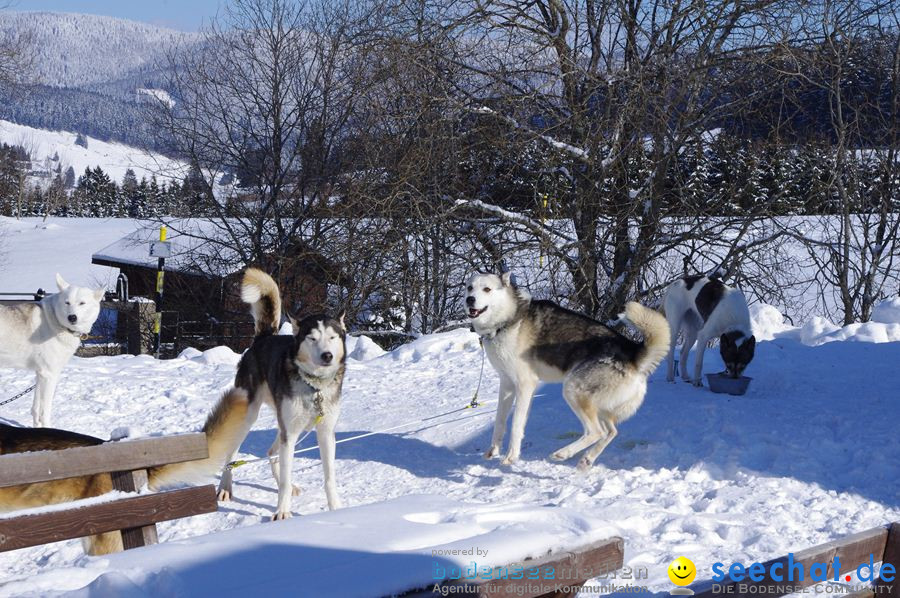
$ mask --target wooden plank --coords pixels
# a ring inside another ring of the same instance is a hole
[[[788,569],[788,555],[764,562],[765,576],[761,581],[755,582],[748,577],[741,581],[724,581],[714,587],[711,581],[705,582],[696,593],[697,598],[710,598],[727,594],[729,598],[768,597],[777,597],[799,591],[806,587],[820,582],[810,579],[810,566],[815,563],[828,563],[827,579],[832,580],[834,573],[832,564],[835,557],[839,558],[842,573],[854,568],[863,563],[868,563],[870,555],[874,554],[876,563],[884,553],[889,531],[884,527],[877,527],[811,548],[794,553],[793,562],[801,564],[804,572],[804,580],[787,581]],[[775,581],[770,577],[771,566],[776,563],[782,563],[782,569],[779,573],[784,576],[782,581]]]
[[[158,536],[155,524],[144,526],[123,528],[121,532],[124,549],[129,549],[158,543]],[[111,472],[112,487],[117,490],[128,492],[137,492],[148,483],[147,469],[127,472]]]
[[[452,580],[439,585],[446,589],[446,595],[492,598],[514,596],[518,598],[561,597],[575,596],[577,592],[571,587],[582,585],[587,579],[611,573],[621,568],[624,561],[624,541],[617,536],[571,550],[562,551],[539,558],[494,568],[488,579],[465,580]],[[518,565],[525,571],[534,571],[537,579],[529,579],[527,574],[521,579],[508,579]],[[427,588],[409,593],[403,596],[422,597],[435,595],[432,585]],[[552,575],[548,575],[549,568],[553,569]]]
[[[0,487],[5,487],[106,472],[143,469],[155,466],[208,458],[207,436],[201,433],[179,435],[112,442],[96,446],[74,448],[57,451],[46,451],[0,455]]]
[[[0,552],[12,550],[133,527],[138,527],[175,519],[217,511],[215,486],[206,485],[124,499],[78,508],[0,520]]]
[[[875,582],[875,595],[879,598],[900,598],[900,568],[900,523],[894,522],[889,526],[887,543],[883,557],[883,563],[888,563],[894,566],[895,570],[894,579],[888,583],[880,578]]]

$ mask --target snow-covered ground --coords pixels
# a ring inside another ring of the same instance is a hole
[[[57,218],[42,219],[33,217],[18,219],[0,216],[0,292],[35,292],[39,287],[50,293],[56,290],[55,273],[59,272],[71,283],[83,286],[103,286],[114,290],[117,273],[116,269],[91,264],[91,255],[136,230],[140,225],[140,221],[129,219]]]
[[[0,596],[42,595],[90,586],[80,595],[204,595],[204,588],[184,588],[189,564],[160,571],[164,564],[213,546],[222,560],[206,573],[212,577],[238,566],[255,545],[273,562],[266,588],[275,594],[297,590],[290,584],[305,575],[299,566],[315,550],[295,548],[302,538],[320,544],[331,536],[321,530],[335,524],[334,549],[344,533],[368,553],[399,552],[379,564],[403,566],[431,548],[463,541],[462,530],[495,543],[497,533],[515,533],[517,549],[529,551],[526,538],[546,533],[548,523],[535,514],[543,507],[561,507],[555,528],[592,538],[619,535],[625,539],[625,564],[647,569],[649,578],[638,582],[654,594],[672,589],[664,569],[673,558],[684,554],[697,564],[699,579],[710,577],[713,562],[759,561],[900,518],[900,443],[895,432],[900,410],[895,391],[900,351],[897,341],[897,301],[879,308],[881,322],[840,329],[817,324],[790,329],[774,315],[778,310],[754,309],[755,330],[763,339],[747,374],[754,379],[746,396],[732,397],[665,381],[662,367],[651,377],[645,402],[588,474],[576,473],[573,462],[557,464],[546,457],[580,432],[580,425],[561,397],[559,384],[543,386],[533,404],[520,463],[508,468],[482,459],[494,417],[490,405],[337,445],[339,490],[347,508],[394,501],[365,510],[327,513],[316,450],[304,453],[295,461],[294,476],[304,492],[294,500],[295,519],[286,523],[267,523],[275,503],[275,485],[266,462],[235,469],[235,499],[214,513],[160,525],[160,537],[169,547],[152,547],[111,559],[85,557],[77,540],[0,555]],[[167,361],[127,356],[74,359],[64,372],[53,409],[56,426],[104,437],[122,425],[147,433],[173,433],[197,429],[217,396],[232,380],[238,355],[220,348]],[[343,401],[338,440],[464,407],[477,385],[482,356],[476,337],[465,329],[423,337],[384,355],[365,340],[353,340]],[[275,419],[266,409],[241,449],[243,458],[262,457],[274,438]],[[31,384],[31,373],[0,368],[1,399]],[[3,272],[8,281],[49,264],[30,266],[12,243]],[[0,408],[1,420],[27,424],[30,420],[28,398]],[[494,370],[487,364],[480,397],[493,400],[499,384]],[[723,369],[716,351],[707,352],[707,372]],[[255,580],[242,587],[227,586],[216,595],[245,594]],[[68,253],[56,265],[64,272],[75,268]],[[207,534],[239,529],[235,532],[203,538]],[[315,446],[311,435],[302,447]],[[284,551],[273,549],[283,539]],[[431,558],[415,565],[429,567]]]
[[[581,429],[553,384],[541,388],[529,421],[522,463],[506,468],[482,459],[492,424],[491,406],[339,445],[337,470],[342,498],[351,507],[413,495],[440,495],[429,512],[445,517],[442,500],[503,505],[561,506],[584,517],[594,534],[625,538],[627,566],[648,568],[650,591],[669,590],[665,567],[675,556],[688,555],[703,574],[716,562],[761,560],[900,518],[900,449],[894,428],[900,412],[894,389],[900,344],[834,342],[810,348],[790,339],[762,342],[749,373],[755,378],[746,397],[721,396],[680,383],[666,384],[659,370],[651,379],[645,404],[586,476],[576,473],[572,463],[556,464],[545,458]],[[139,427],[146,433],[174,433],[198,428],[216,395],[232,381],[237,356],[221,350],[162,362],[146,357],[75,358],[63,376],[55,405],[57,426],[105,437],[117,426]],[[481,357],[476,337],[464,330],[425,337],[373,360],[350,360],[338,439],[457,409],[467,403],[476,385]],[[77,541],[0,555],[0,570],[6,571],[0,596],[81,587],[107,568],[103,560],[84,557]],[[240,527],[283,525],[267,523],[275,501],[275,485],[265,462],[236,469],[236,501],[222,504],[216,513],[159,525],[164,543]],[[339,513],[320,519],[326,508],[319,465],[314,450],[297,458],[294,477],[305,490],[294,502],[295,512],[317,521],[341,521]],[[242,457],[262,457],[274,438],[275,417],[266,411],[242,447]],[[394,549],[394,530],[379,517],[370,524],[386,533],[364,545],[370,553]],[[0,386],[11,393],[31,383],[28,373],[0,369]],[[131,580],[152,593],[152,548]],[[1,411],[2,419],[28,424],[28,400],[11,404]],[[491,398],[498,387],[495,373],[487,367],[482,395]],[[236,550],[245,550],[242,534],[221,538]],[[79,575],[53,571],[72,566],[83,568]],[[723,364],[711,357],[708,371],[718,371]],[[423,512],[422,498],[417,498],[413,512]],[[302,446],[315,445],[312,436]]]

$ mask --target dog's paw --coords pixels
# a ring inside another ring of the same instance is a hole
[[[501,460],[501,465],[505,466],[509,466],[514,464],[518,459],[517,457],[510,454],[509,454]]]
[[[271,519],[273,521],[285,520],[293,517],[291,511],[276,511],[273,515]]]
[[[571,456],[560,450],[555,452],[550,455],[550,459],[554,461],[565,461]]]
[[[582,457],[579,461],[576,468],[578,472],[582,473],[586,473],[590,471],[592,467],[592,463],[588,459],[587,457]]]
[[[500,452],[499,446],[493,446],[484,453],[484,459],[489,460],[494,458],[498,456]]]
[[[296,497],[301,495],[302,490],[300,486],[293,483],[292,488],[292,496]]]
[[[232,494],[230,490],[224,489],[219,489],[217,495],[217,501],[222,502],[227,502],[232,500]]]
[[[703,387],[703,384],[702,379],[698,379],[693,381],[692,382],[693,386],[698,387]]]

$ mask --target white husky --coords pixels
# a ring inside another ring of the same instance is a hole
[[[81,335],[88,333],[100,313],[100,302],[105,290],[71,286],[57,273],[56,280],[60,293],[50,295],[35,303],[19,303],[0,307],[0,367],[9,367],[33,370],[36,374],[36,384],[32,412],[35,427],[49,427],[51,423],[51,405],[61,371],[79,347]]]

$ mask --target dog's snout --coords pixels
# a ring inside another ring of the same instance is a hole
[[[73,314],[68,316],[68,321],[73,324],[77,322],[77,315],[76,315]]]
[[[466,304],[471,307],[474,306],[475,302],[475,297],[471,296],[468,296],[466,300]]]
[[[330,363],[331,362],[333,358],[333,354],[330,352],[323,352],[321,355],[321,360],[326,364]]]

